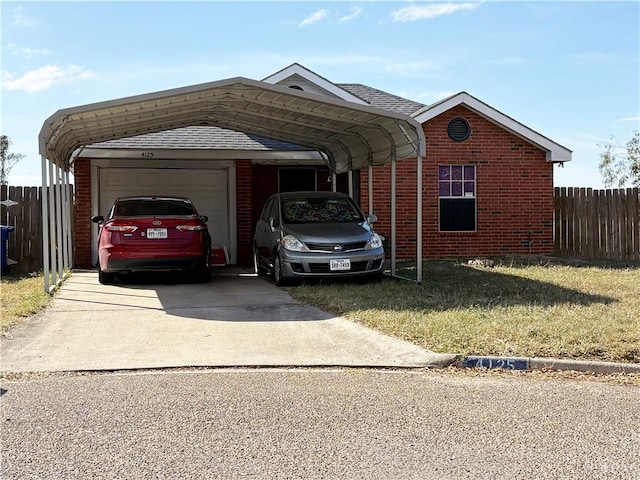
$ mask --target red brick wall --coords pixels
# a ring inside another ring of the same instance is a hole
[[[248,265],[252,264],[252,240],[254,224],[253,219],[252,184],[252,162],[249,160],[240,160],[236,162],[236,181],[237,215],[237,242],[238,256],[237,263],[240,265]]]
[[[462,106],[458,106],[442,114],[423,125],[427,141],[427,152],[423,162],[423,254],[428,258],[486,256],[530,253],[529,238],[532,242],[531,254],[547,254],[553,252],[553,164],[546,162],[546,153]],[[476,165],[477,232],[439,232],[438,165],[463,164]],[[415,255],[416,160],[397,161],[397,258],[408,258]],[[376,230],[390,239],[390,166],[374,167],[374,209],[379,218]],[[464,117],[471,125],[471,135],[465,142],[454,142],[448,136],[446,130],[448,122],[455,117]],[[362,203],[367,205],[367,170],[362,170]]]
[[[92,268],[91,259],[91,180],[91,170],[90,159],[86,158],[77,158],[74,164],[74,186],[75,190],[74,205],[74,226],[73,237],[74,255],[73,268]]]

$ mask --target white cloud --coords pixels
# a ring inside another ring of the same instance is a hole
[[[325,9],[321,9],[321,10],[316,11],[302,21],[298,26],[298,27],[302,27],[307,26],[320,21],[326,17],[327,17],[328,13],[329,12]]]
[[[403,22],[431,19],[439,16],[452,14],[459,11],[472,10],[478,7],[479,3],[443,3],[439,4],[419,5],[412,5],[392,12],[392,17],[394,21]]]
[[[337,22],[346,22],[351,20],[355,18],[360,15],[363,11],[362,7],[357,6],[353,6],[351,10],[351,13],[348,14],[339,18]]]
[[[632,116],[630,117],[625,117],[618,120],[621,122],[629,122],[633,121],[636,122],[640,121],[640,116]]]
[[[12,22],[14,26],[29,28],[31,28],[39,25],[43,22],[33,17],[31,17],[23,13],[23,7],[18,7],[15,11],[12,16]]]
[[[30,57],[48,55],[52,53],[52,51],[47,49],[38,49],[27,47],[20,47],[15,44],[7,44],[6,49],[10,55],[15,56],[19,56]]]
[[[93,73],[78,66],[61,67],[53,65],[47,65],[28,72],[21,76],[17,76],[13,73],[9,72],[2,72],[0,86],[5,89],[23,91],[29,93],[34,93],[43,91],[60,84],[66,84],[92,77]]]

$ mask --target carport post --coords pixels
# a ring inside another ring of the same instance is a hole
[[[49,232],[48,211],[49,213],[48,198],[47,161],[46,156],[42,155],[41,156],[42,195],[42,203],[41,207],[43,232],[42,236],[43,246],[43,263],[44,285],[44,289],[48,294],[50,291],[50,259],[49,244],[48,240],[49,236]]]
[[[396,277],[396,159],[394,154],[391,161],[391,275]]]
[[[368,214],[371,215],[374,213],[373,206],[373,179],[372,181],[373,173],[373,167],[371,159],[368,164]]]
[[[416,262],[417,276],[416,280],[419,285],[422,281],[422,269],[423,265],[422,254],[422,211],[423,207],[422,196],[422,187],[423,183],[422,172],[422,166],[423,160],[421,155],[417,155],[417,217],[416,221],[417,229]]]
[[[63,170],[64,182],[65,217],[65,248],[66,260],[64,266],[67,270],[71,268],[72,262],[72,246],[71,225],[72,203],[72,198],[70,190],[69,173],[69,169]]]
[[[353,198],[353,172],[352,168],[351,163],[351,161],[349,165],[348,176],[348,192],[350,197]]]
[[[63,244],[63,231],[64,227],[63,208],[63,196],[62,185],[61,170],[60,166],[56,164],[55,167],[55,176],[56,196],[57,200],[56,205],[56,244],[58,276],[61,280],[64,276],[64,262],[65,252]]]
[[[50,267],[51,281],[50,292],[57,284],[57,270],[56,259],[51,251],[55,246],[55,224],[52,219],[55,219],[55,188],[53,162],[49,162],[48,175],[49,181],[49,185],[47,192],[49,199],[49,209],[47,221],[49,222],[49,239],[50,259]]]

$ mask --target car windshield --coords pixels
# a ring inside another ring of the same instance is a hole
[[[177,199],[132,199],[128,200],[121,200],[116,204],[115,216],[188,216],[196,214],[192,204],[186,201]]]
[[[332,222],[362,222],[363,218],[361,214],[352,202],[345,198],[294,198],[284,200],[283,207],[283,214],[285,223],[309,223]]]

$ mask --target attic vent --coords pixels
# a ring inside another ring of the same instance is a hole
[[[465,140],[470,136],[471,130],[470,125],[466,119],[459,117],[453,119],[448,123],[447,130],[448,136],[453,140],[457,142],[461,142]]]
[[[297,90],[304,91],[303,88],[297,85],[289,85],[289,88],[295,89]]]

